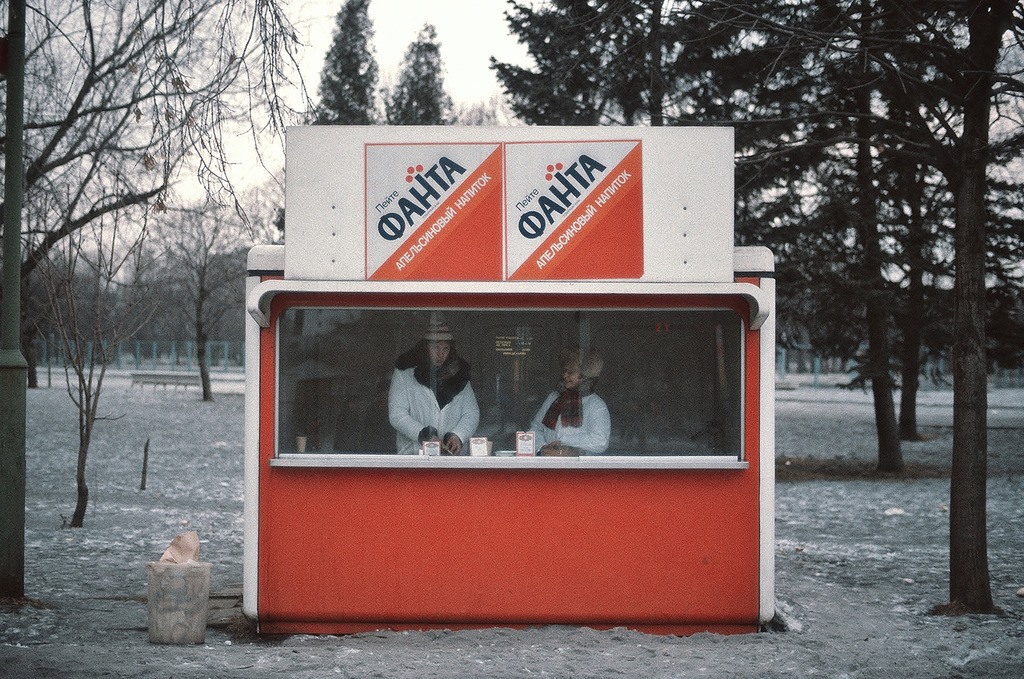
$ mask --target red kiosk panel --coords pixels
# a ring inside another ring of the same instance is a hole
[[[473,468],[433,469],[276,466],[277,391],[275,370],[262,370],[260,385],[259,621],[261,631],[339,633],[381,628],[405,629],[572,624],[606,627],[623,625],[657,632],[754,631],[759,621],[759,562],[760,520],[758,460],[759,376],[759,333],[744,328],[743,467],[739,469],[615,469]],[[566,295],[513,298],[482,295],[453,295],[444,299],[446,307],[501,305],[521,308],[680,307],[694,309],[726,306],[746,317],[745,303],[697,296],[661,299]],[[288,308],[380,307],[433,308],[441,300],[417,295],[334,295],[282,295],[273,301],[270,327],[260,332],[261,363],[273,366],[278,360],[276,324]]]

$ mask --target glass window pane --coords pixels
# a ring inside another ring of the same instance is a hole
[[[489,437],[495,450],[515,449],[515,432],[529,429],[550,397],[557,401],[563,376],[559,356],[564,347],[581,348],[584,358],[594,349],[604,362],[592,390],[606,406],[611,425],[603,451],[580,450],[582,454],[627,455],[742,455],[742,322],[732,310],[677,309],[655,310],[484,310],[444,309],[444,318],[452,335],[451,350],[470,364],[471,387],[479,410],[479,422],[472,435]],[[305,452],[395,454],[400,443],[389,419],[388,397],[397,358],[421,341],[430,324],[430,309],[288,308],[279,316],[278,452],[295,453],[304,445]],[[586,399],[588,383],[580,388],[582,409],[569,394],[556,409],[572,418],[575,408],[588,413],[592,399]]]

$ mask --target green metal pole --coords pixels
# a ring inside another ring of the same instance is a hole
[[[24,177],[23,156],[24,69],[25,55],[25,0],[10,0],[7,45],[7,88],[5,156],[2,294],[0,298],[0,401],[5,405],[0,410],[0,540],[0,597],[19,598],[24,597],[26,464],[25,457],[27,362],[20,349],[20,319],[21,219]]]

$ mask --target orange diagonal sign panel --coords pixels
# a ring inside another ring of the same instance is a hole
[[[640,278],[643,274],[643,230],[642,147],[638,142],[572,210],[551,231],[542,242],[515,270],[509,278],[515,280],[554,280]]]
[[[375,280],[500,280],[502,276],[502,174],[501,147],[499,146],[476,167],[384,261],[368,278]]]

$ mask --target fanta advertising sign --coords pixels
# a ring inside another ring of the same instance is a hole
[[[398,145],[368,144],[365,149],[367,210],[366,217],[367,278],[383,280],[500,280],[502,276],[502,194],[503,177],[502,146],[498,144],[428,145]]]
[[[643,210],[642,141],[626,141],[510,144],[506,146],[507,165],[518,169],[507,180],[506,228],[508,277],[512,279],[637,279],[643,276]]]
[[[732,132],[722,128],[586,128],[320,127],[292,128],[288,131],[285,277],[327,280],[433,281],[562,280],[662,280],[729,281],[732,275]]]

